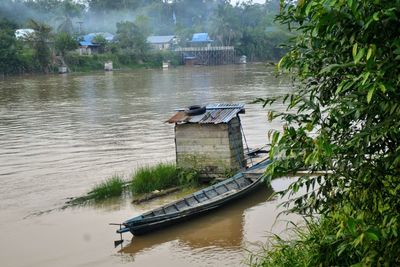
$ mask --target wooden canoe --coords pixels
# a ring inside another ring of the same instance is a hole
[[[266,159],[243,171],[238,173],[232,177],[196,192],[178,200],[147,212],[123,222],[121,229],[117,230],[119,234],[130,231],[134,235],[141,235],[190,218],[214,209],[226,204],[231,201],[244,196],[249,193],[261,184],[264,171],[270,160]]]

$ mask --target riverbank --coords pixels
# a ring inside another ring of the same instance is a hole
[[[75,51],[67,52],[63,57],[57,56],[53,56],[45,71],[38,64],[32,51],[26,48],[18,60],[20,64],[7,74],[0,73],[0,78],[12,76],[30,76],[59,73],[59,67],[64,66],[68,72],[81,73],[85,73],[103,70],[105,69],[105,63],[112,62],[114,70],[132,70],[144,68],[149,69],[157,69],[162,68],[163,62],[169,62],[169,66],[177,66],[180,64],[179,57],[171,51],[151,51],[143,55],[139,58],[133,55],[118,53],[107,52],[105,53],[97,53],[89,55],[81,55]]]
[[[162,68],[162,63],[167,60],[171,66],[175,66],[179,65],[179,60],[177,56],[172,52],[168,51],[154,51],[145,55],[143,59],[138,59],[129,55],[122,54],[108,53],[88,55],[80,55],[74,52],[68,53],[65,57],[65,62],[69,69],[73,72],[87,72],[99,70],[104,70],[104,64],[107,62],[113,62],[113,69],[130,70],[141,68]]]
[[[86,73],[101,71],[105,71],[105,63],[112,62],[113,66],[113,70],[124,71],[129,71],[139,69],[161,69],[163,66],[163,62],[168,62],[170,67],[177,67],[181,65],[180,58],[173,51],[153,51],[140,60],[128,55],[112,53],[111,52],[88,55],[81,55],[75,51],[66,53],[62,60],[66,67],[67,72],[78,73]],[[39,76],[49,74],[58,74],[61,63],[54,59],[52,64],[49,65],[47,72],[43,72],[36,63],[32,54],[28,53],[21,59],[21,63],[18,70],[13,73],[10,73],[6,75],[0,73],[0,78],[3,79],[6,77],[34,76]],[[254,62],[248,62],[247,65],[275,66],[278,62],[268,61],[258,61]]]

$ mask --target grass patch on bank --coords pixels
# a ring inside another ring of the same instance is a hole
[[[141,167],[133,174],[131,184],[131,191],[135,194],[147,193],[151,192],[155,190],[160,190],[176,186],[178,185],[177,180],[177,175],[178,175],[176,166],[173,164],[165,163],[161,163],[153,167],[147,166]]]
[[[199,176],[196,171],[177,168],[175,164],[169,163],[160,163],[154,166],[147,166],[139,168],[132,176],[131,186],[131,190],[133,194],[139,194],[148,193],[157,190],[161,190],[173,187],[180,186],[190,186],[195,185],[199,183]]]
[[[99,201],[109,199],[109,198],[122,196],[126,192],[129,196],[129,191],[136,197],[159,190],[172,189],[175,187],[179,190],[190,187],[194,188],[200,186],[200,178],[197,171],[190,169],[183,169],[177,168],[175,164],[171,163],[160,163],[154,166],[149,166],[141,167],[132,175],[132,179],[129,181],[123,180],[120,176],[115,175],[96,185],[84,196],[73,198],[66,202],[67,205],[76,205],[84,203],[91,200]],[[159,194],[159,191],[154,193]]]
[[[112,197],[121,196],[123,191],[124,185],[125,183],[123,179],[116,175],[96,185],[90,193],[91,196],[96,200],[100,200]]]

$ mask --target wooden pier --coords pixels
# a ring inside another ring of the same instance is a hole
[[[208,46],[206,47],[189,47],[179,48],[175,49],[175,52],[179,53],[182,63],[185,64],[192,62],[197,65],[212,65],[235,64],[235,51],[233,46]]]

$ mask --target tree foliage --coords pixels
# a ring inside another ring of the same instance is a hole
[[[278,66],[296,73],[297,80],[295,93],[284,96],[283,101],[288,107],[287,112],[270,114],[270,118],[280,118],[287,124],[282,133],[273,131],[271,156],[275,161],[267,170],[268,175],[277,176],[304,168],[315,171],[332,170],[332,175],[301,177],[282,193],[295,194],[304,186],[308,192],[294,200],[294,210],[308,215],[321,214],[321,220],[330,222],[329,233],[312,241],[320,255],[314,255],[309,265],[366,266],[400,266],[400,260],[400,198],[400,84],[400,0],[347,1],[335,0],[303,0],[285,5],[278,19],[299,33]],[[278,99],[263,99],[265,106]]]
[[[265,60],[276,60],[282,57],[286,50],[279,48],[280,44],[287,42],[291,35],[287,30],[274,23],[274,18],[279,9],[275,8],[279,1],[268,1],[263,5],[253,3],[249,1],[241,4],[237,3],[234,7],[228,2],[220,3],[214,10],[211,21],[210,32],[214,39],[221,45],[232,45],[236,47],[240,54],[246,55],[250,61]]]
[[[135,10],[141,7],[155,2],[160,2],[156,0],[87,0],[87,2],[90,8],[96,12],[100,13],[112,10],[119,10],[124,9],[131,10]]]
[[[59,52],[61,56],[64,56],[67,51],[70,51],[78,48],[78,43],[75,38],[74,38],[69,34],[65,32],[61,32],[55,35],[55,42],[54,44],[57,51],[58,52]]]
[[[191,39],[193,33],[208,32],[215,45],[224,45],[235,46],[241,54],[245,54],[250,61],[273,60],[281,57],[283,50],[276,47],[282,42],[286,42],[288,36],[287,31],[276,26],[273,19],[279,10],[279,0],[269,0],[262,4],[253,3],[251,0],[238,2],[223,0],[174,0],[170,1],[154,0],[86,0],[79,1],[71,0],[2,0],[0,4],[0,17],[12,19],[23,28],[28,20],[32,19],[38,22],[47,24],[58,32],[64,32],[73,35],[95,32],[106,32],[117,33],[117,24],[126,21],[133,21],[144,36],[153,35],[177,35],[185,46],[187,41]],[[146,29],[141,24],[144,20]]]
[[[101,53],[104,53],[107,49],[108,43],[107,39],[102,35],[101,34],[97,34],[92,40],[92,43],[98,45],[100,54]]]
[[[154,0],[84,0],[80,1],[72,0],[5,0],[0,2],[0,17],[8,18],[17,24],[19,28],[35,28],[35,34],[28,43],[18,42],[21,49],[16,55],[24,62],[22,71],[42,71],[47,72],[55,67],[57,63],[54,51],[62,55],[73,47],[73,43],[69,36],[73,36],[77,40],[82,40],[83,34],[111,32],[116,36],[115,42],[107,42],[99,37],[94,39],[95,43],[100,44],[95,52],[110,53],[120,58],[123,65],[152,64],[156,62],[161,64],[162,60],[171,59],[170,53],[154,53],[150,48],[146,38],[150,35],[174,35],[178,37],[180,46],[188,46],[193,33],[207,32],[213,41],[212,45],[219,45],[235,46],[238,55],[246,55],[249,61],[277,60],[285,51],[277,47],[281,42],[285,42],[289,36],[286,30],[275,25],[273,19],[279,9],[279,0],[270,0],[258,5],[250,0],[234,4],[226,0],[174,0],[170,1]],[[15,70],[19,68],[17,63],[8,66]],[[55,29],[51,33],[48,29]],[[14,46],[3,44],[8,47]]]
[[[18,56],[18,47],[14,32],[16,25],[6,20],[2,20],[4,21],[0,21],[0,74],[8,74],[17,72],[19,67],[20,63]]]
[[[60,32],[64,32],[70,34],[70,35],[74,33],[73,18],[78,18],[82,16],[84,9],[85,8],[83,4],[76,3],[71,0],[64,0],[59,6],[57,11],[58,15],[57,19],[61,22],[60,23],[56,29]]]
[[[127,21],[118,23],[117,26],[117,36],[118,46],[122,49],[126,51],[130,54],[134,54],[142,59],[143,56],[148,52],[149,48],[147,41],[147,36],[148,32],[145,20],[144,18],[138,18],[135,23]]]
[[[35,52],[35,56],[43,72],[48,73],[51,60],[51,56],[50,43],[52,39],[52,28],[46,24],[38,22],[34,20],[29,20],[28,26],[35,31],[29,38],[31,45]]]

